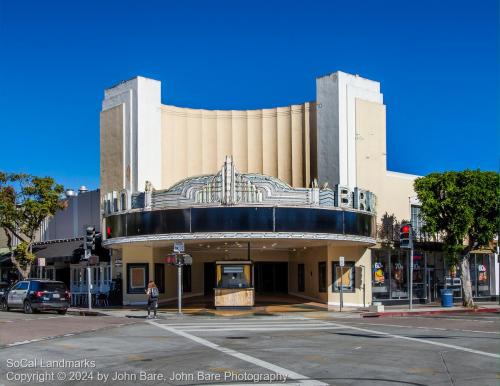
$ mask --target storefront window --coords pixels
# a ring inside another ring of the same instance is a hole
[[[391,299],[397,299],[408,298],[407,277],[407,266],[406,259],[407,261],[406,251],[395,250],[391,252]]]
[[[423,299],[427,297],[425,271],[426,262],[425,261],[425,256],[423,252],[415,252],[413,256],[413,295],[412,293],[413,298],[418,298]]]
[[[417,239],[419,239],[423,236],[422,232],[423,222],[421,214],[421,208],[420,206],[412,205],[411,208],[411,224],[415,235]]]
[[[248,288],[249,284],[245,276],[244,269],[244,265],[227,265],[222,267],[221,279],[219,284],[219,288]]]
[[[344,267],[340,267],[339,263],[333,263],[332,266],[333,281],[334,285],[333,288],[333,292],[340,292],[340,286],[342,285],[343,292],[355,292],[355,268],[353,262],[346,262]]]
[[[476,287],[476,296],[480,297],[485,296],[490,296],[490,285],[489,287],[490,279],[490,255],[486,254],[475,254],[475,267],[471,267],[471,278],[473,283],[473,288]],[[474,281],[476,281],[476,286],[474,286]]]
[[[372,261],[373,261],[372,268],[372,289],[373,299],[379,300],[380,299],[389,299],[390,295],[389,260],[389,256],[388,251],[384,250],[373,250]]]
[[[326,292],[326,279],[327,277],[326,262],[319,262],[318,265],[318,291],[321,292]]]

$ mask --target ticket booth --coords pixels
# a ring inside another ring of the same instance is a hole
[[[216,308],[249,308],[254,306],[255,302],[255,292],[253,284],[253,274],[252,270],[253,266],[251,261],[216,261],[216,287],[214,290],[214,302]]]

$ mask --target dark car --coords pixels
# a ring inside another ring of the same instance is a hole
[[[61,314],[65,314],[70,305],[70,293],[64,283],[59,281],[46,280],[42,279],[32,279],[19,281],[7,290],[2,297],[1,304],[2,311],[7,311],[12,308],[16,308],[23,309],[25,313],[29,314],[34,312],[43,311],[54,310]]]

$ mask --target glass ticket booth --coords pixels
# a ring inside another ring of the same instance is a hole
[[[251,261],[216,261],[216,282],[217,286],[214,290],[214,303],[216,308],[249,308],[254,306],[255,300],[255,292],[253,284],[253,279],[252,270],[253,266]]]

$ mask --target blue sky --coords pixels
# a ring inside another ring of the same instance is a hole
[[[3,144],[0,156],[0,170],[21,171],[38,175],[51,175],[66,186],[76,188],[82,183],[94,189],[99,183],[99,113],[104,89],[122,80],[141,75],[161,80],[163,103],[193,107],[228,109],[245,109],[286,105],[315,99],[315,77],[339,70],[354,73],[380,82],[387,107],[388,166],[390,170],[417,174],[468,168],[499,170],[499,8],[497,0],[465,1],[452,0],[390,1],[169,1],[165,0],[49,1],[0,1],[0,126]]]

